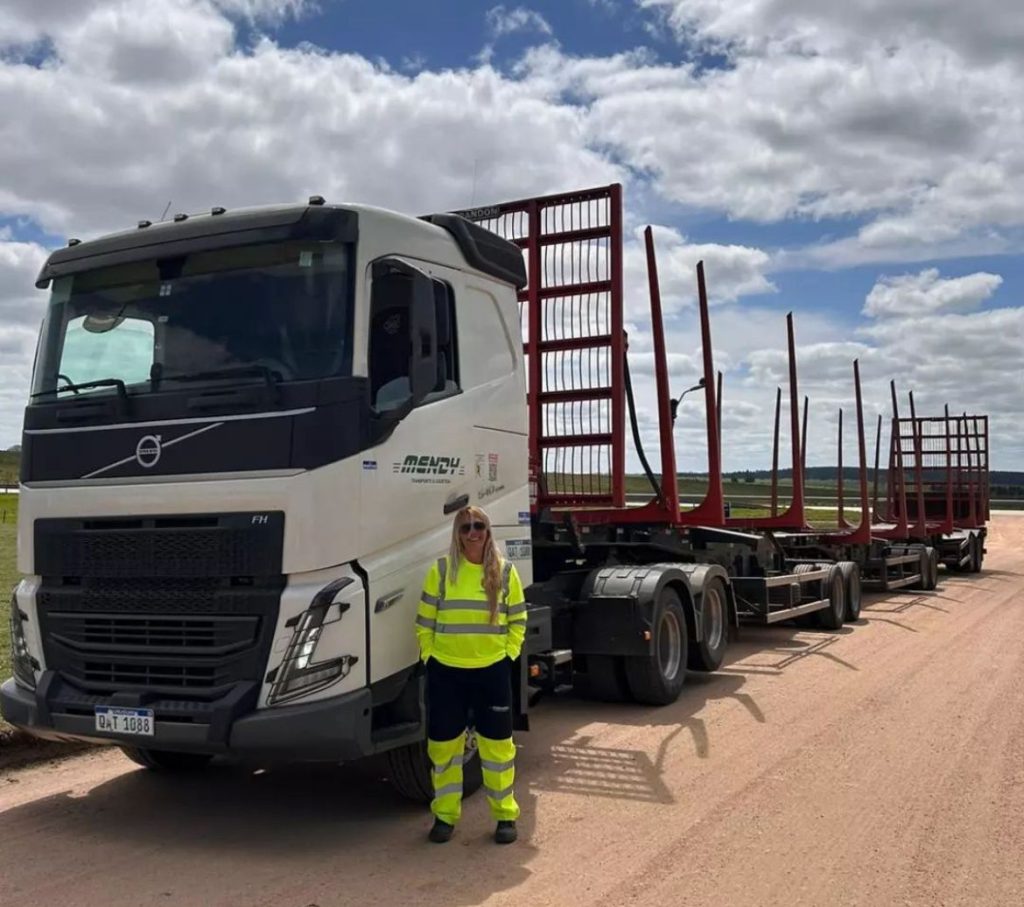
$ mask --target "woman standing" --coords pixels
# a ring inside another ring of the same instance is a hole
[[[526,630],[526,607],[521,582],[515,567],[501,556],[493,538],[489,517],[481,508],[467,507],[455,515],[449,556],[439,559],[427,573],[415,623],[421,658],[427,667],[428,720],[428,753],[433,766],[434,799],[430,805],[435,821],[428,838],[438,844],[449,841],[461,814],[463,756],[470,713],[476,733],[488,803],[496,823],[495,841],[510,844],[517,838],[516,824],[520,811],[513,795],[515,745],[512,738],[512,663],[520,654]]]

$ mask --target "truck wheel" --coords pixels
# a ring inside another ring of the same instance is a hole
[[[813,613],[803,615],[794,619],[793,623],[802,629],[813,629],[818,627],[818,623],[817,614]],[[798,575],[816,571],[818,569],[817,565],[804,563],[796,565],[792,571],[793,575]]]
[[[938,553],[933,547],[924,547],[922,550],[922,575],[924,579],[924,585],[921,587],[926,591],[931,591],[936,589],[938,582]]]
[[[699,642],[692,641],[689,646],[689,664],[692,669],[709,672],[717,670],[722,664],[727,644],[727,601],[724,583],[719,577],[712,577],[704,587],[701,606],[703,637]]]
[[[587,672],[573,672],[573,689],[580,697],[605,702],[622,702],[630,700],[630,696],[622,657],[605,655],[586,655]]]
[[[838,566],[843,575],[845,586],[845,622],[854,622],[858,620],[861,612],[862,594],[860,571],[859,566],[853,562],[840,562]]]
[[[426,741],[422,741],[390,750],[385,753],[389,782],[395,791],[405,798],[422,803],[428,803],[433,799],[432,766],[428,755]],[[482,769],[474,735],[470,734],[467,742],[463,768],[463,798],[470,796],[483,785]]]
[[[982,542],[978,535],[971,536],[970,545],[971,559],[968,568],[968,572],[977,573],[981,571],[983,557],[982,550]]]
[[[630,691],[637,702],[654,705],[664,705],[673,702],[678,698],[685,680],[688,646],[685,616],[678,594],[670,588],[664,588],[655,604],[652,626],[652,653],[648,656],[631,656],[625,658],[625,671]]]
[[[818,619],[819,626],[825,629],[834,630],[841,629],[846,615],[846,586],[844,577],[839,565],[834,564],[824,584],[824,590],[828,593],[829,607],[822,611],[816,612]]]
[[[120,746],[121,750],[126,757],[137,764],[154,771],[177,772],[184,772],[197,770],[206,766],[213,759],[212,755],[208,754],[176,752],[128,746]]]

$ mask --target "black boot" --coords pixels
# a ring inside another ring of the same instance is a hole
[[[498,821],[494,837],[496,842],[500,844],[509,844],[517,841],[517,830],[515,821]]]
[[[428,837],[431,842],[438,843],[445,843],[451,840],[455,827],[439,819],[436,819],[429,833]]]

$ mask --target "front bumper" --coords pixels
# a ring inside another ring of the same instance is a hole
[[[138,746],[154,749],[260,758],[285,761],[353,761],[384,749],[371,739],[372,699],[368,688],[313,703],[259,710],[247,708],[243,699],[224,702],[201,716],[202,720],[166,720],[155,707],[154,737],[142,737],[97,733],[92,709],[95,704],[135,706],[146,703],[125,701],[115,697],[101,701],[74,691],[52,671],[43,672],[35,692],[28,691],[9,679],[0,688],[0,711],[7,722],[44,739]]]

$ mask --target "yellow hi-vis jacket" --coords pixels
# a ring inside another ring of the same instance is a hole
[[[449,557],[438,559],[427,573],[417,613],[416,630],[422,662],[431,657],[450,667],[467,668],[488,667],[506,657],[514,659],[520,655],[526,628],[526,607],[521,581],[513,564],[507,560],[502,562],[502,588],[499,596],[497,622],[492,624],[483,581],[483,567],[463,559],[458,568],[457,582],[452,581]]]

